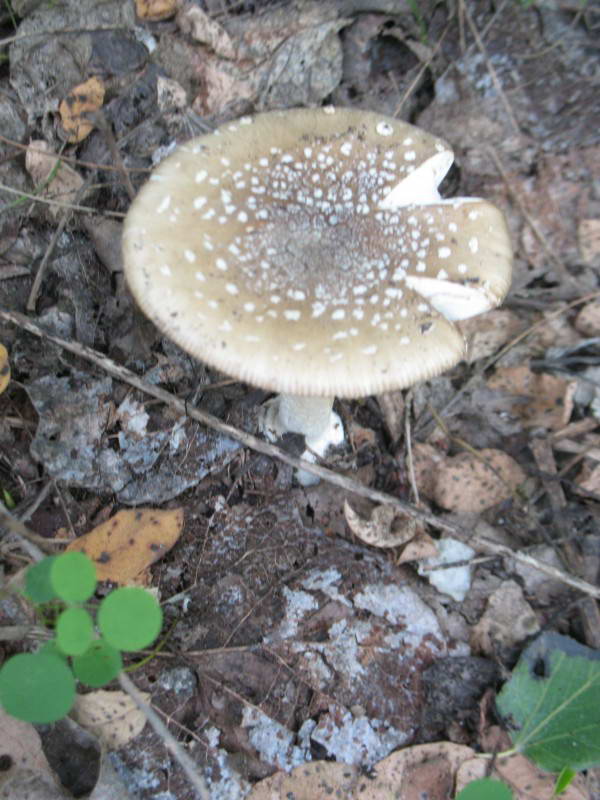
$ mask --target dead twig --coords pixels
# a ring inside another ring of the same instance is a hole
[[[15,189],[4,184],[0,184],[0,191],[15,195],[22,198],[29,199],[35,202],[51,205],[67,209],[67,210],[84,212],[107,217],[119,219],[124,219],[126,213],[104,210],[100,210],[95,208],[46,198],[30,193],[25,192],[19,189]]]
[[[210,793],[207,785],[203,777],[198,770],[197,766],[173,736],[158,715],[144,699],[135,685],[122,670],[118,678],[121,687],[131,698],[135,704],[143,713],[153,729],[161,738],[165,745],[183,769],[189,781],[196,791],[198,796],[202,800],[210,800]]]

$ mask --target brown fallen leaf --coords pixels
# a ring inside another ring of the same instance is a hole
[[[467,354],[466,359],[468,363],[473,363],[478,360],[489,357],[498,351],[521,331],[524,327],[523,321],[513,312],[507,309],[496,309],[487,313],[457,323],[467,342]]]
[[[83,179],[76,171],[66,164],[61,162],[48,143],[42,140],[31,140],[26,153],[25,166],[35,184],[41,197],[59,201],[63,203],[74,202],[77,193],[83,184]],[[62,208],[50,205],[49,212],[56,217],[63,212]]]
[[[175,14],[177,7],[177,0],[135,0],[136,15],[140,19],[153,22],[167,19]]]
[[[573,395],[575,382],[551,375],[534,373],[525,365],[510,367],[499,367],[487,383],[488,387],[515,396],[515,400],[512,410],[514,415],[521,419],[525,427],[544,427],[551,430],[557,430],[568,424],[573,408]]]
[[[425,530],[420,530],[412,540],[407,543],[400,554],[395,560],[396,565],[425,559],[435,557],[438,553],[436,542]]]
[[[493,449],[483,449],[475,453],[465,452],[448,458],[438,467],[434,495],[434,499],[442,508],[453,511],[478,512],[485,510],[512,496],[519,485],[525,481],[526,475],[514,459],[502,451]]]
[[[554,790],[556,775],[541,770],[520,753],[504,758],[498,758],[495,762],[491,777],[504,781],[511,788],[513,800],[550,800],[556,797]],[[455,790],[457,794],[473,780],[486,777],[488,763],[488,759],[476,757],[465,761],[457,769]],[[481,749],[488,752],[509,750],[511,744],[508,735],[496,725],[482,731]],[[560,796],[560,800],[591,800],[591,793],[586,789],[585,780],[582,775],[576,775],[573,781]]]
[[[70,715],[83,727],[95,735],[108,750],[115,750],[126,745],[140,733],[146,724],[146,718],[127,694],[121,691],[96,690],[85,695],[78,695]],[[150,694],[143,692],[142,696],[147,702],[150,698]]]
[[[472,629],[470,643],[474,651],[492,658],[496,658],[504,651],[509,650],[540,630],[540,626],[532,608],[525,598],[522,588],[515,581],[507,580],[494,592],[489,596],[485,612],[477,623]]]
[[[453,797],[470,782],[487,775],[489,760],[476,755],[472,748],[450,742],[436,742],[399,749],[376,764],[368,778],[362,776],[357,767],[336,762],[313,761],[297,767],[289,773],[279,772],[257,783],[248,796],[248,800],[273,800],[290,797],[296,800],[327,800],[337,797],[347,800],[387,800],[391,798],[441,800]],[[491,776],[510,784],[514,800],[540,800],[551,797],[556,776],[539,771],[521,755],[496,761]],[[590,794],[585,790],[582,776],[578,776],[560,798],[566,800],[590,800]]]
[[[274,800],[274,798],[294,798],[294,800],[329,800],[336,797],[351,799],[355,797],[355,790],[360,781],[360,772],[357,767],[334,762],[312,761],[297,767],[289,773],[279,772],[257,783],[247,797],[247,800]]]
[[[63,128],[67,135],[68,142],[77,143],[82,141],[88,136],[95,126],[89,115],[92,112],[98,111],[104,103],[105,88],[101,79],[97,77],[92,77],[72,89],[61,102],[59,106],[59,111]]]
[[[68,551],[78,550],[85,553],[95,562],[98,581],[109,580],[122,585],[139,582],[144,570],[164,555],[177,542],[182,530],[184,517],[182,509],[165,510],[139,509],[130,509],[121,511],[86,534],[78,538],[67,546]]]
[[[413,444],[412,453],[413,465],[416,485],[420,494],[428,498],[432,498],[435,492],[436,476],[438,467],[446,461],[446,455],[438,447],[426,442],[418,442]]]
[[[5,391],[10,381],[11,375],[10,365],[8,355],[8,351],[4,345],[0,344],[0,394]]]
[[[206,45],[220,57],[228,59],[235,59],[236,52],[232,39],[224,28],[201,9],[191,3],[183,3],[182,7],[177,16],[177,23],[184,34],[188,34],[196,41]]]
[[[352,532],[362,541],[375,547],[388,548],[399,546],[411,540],[419,530],[419,522],[413,518],[404,515],[400,516],[394,507],[389,505],[381,505],[374,508],[371,513],[370,519],[366,519],[358,515],[345,499],[344,504],[344,512],[347,524]]]

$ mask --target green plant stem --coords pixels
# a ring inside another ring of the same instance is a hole
[[[163,650],[175,626],[176,622],[173,623],[162,639],[158,643],[143,659],[123,668],[123,671],[128,673],[136,671],[154,658],[157,654]]]

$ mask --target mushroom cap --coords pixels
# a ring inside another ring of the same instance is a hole
[[[453,322],[499,305],[509,288],[512,256],[508,233],[501,212],[487,202],[471,198],[441,200],[436,188],[453,162],[452,150],[443,141],[411,125],[370,112],[330,107],[269,112],[227,123],[213,133],[187,142],[159,165],[132,204],[124,224],[123,247],[126,278],[140,307],[167,336],[193,355],[233,377],[269,390],[308,395],[355,397],[402,388],[435,375],[457,363],[464,354],[464,339]]]

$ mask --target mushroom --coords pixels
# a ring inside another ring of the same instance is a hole
[[[185,350],[227,374],[280,395],[267,404],[262,415],[262,429],[272,440],[288,431],[304,434],[309,459],[344,439],[342,423],[332,409],[334,395],[349,398],[400,389],[432,377],[459,362],[466,343],[454,322],[498,306],[511,285],[511,249],[504,217],[495,206],[476,198],[441,199],[437,188],[453,162],[453,154],[446,142],[404,122],[360,110],[329,107],[269,112],[227,123],[214,132],[187,142],[161,163],[134,200],[125,221],[123,239],[125,274],[137,302],[154,323]]]

